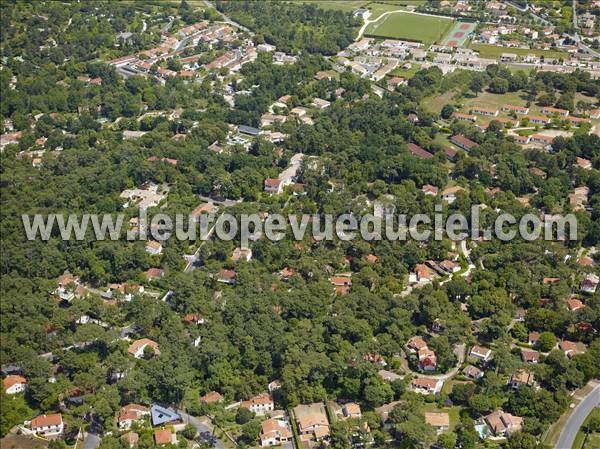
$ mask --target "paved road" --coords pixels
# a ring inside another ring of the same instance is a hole
[[[577,406],[570,415],[566,424],[561,433],[555,449],[571,449],[572,447],[577,433],[584,421],[594,407],[600,406],[600,385],[597,385]]]
[[[201,419],[188,414],[182,410],[176,410],[181,416],[184,420],[184,422],[188,423],[195,427],[199,434],[201,439],[213,445],[217,449],[225,449],[223,442],[216,438],[209,427],[203,423]]]
[[[210,1],[206,0],[204,0],[205,5],[210,8],[214,8],[221,16],[223,21],[236,27],[248,33],[252,36],[254,36],[254,32],[248,28],[232,20],[228,17],[216,9],[216,7]]]
[[[101,440],[101,439],[97,434],[93,433],[86,432],[84,436],[84,442],[83,449],[95,449],[100,446]]]

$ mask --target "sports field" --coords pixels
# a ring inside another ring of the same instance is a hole
[[[447,34],[445,38],[441,41],[442,45],[446,45],[452,47],[462,47],[472,34],[476,27],[475,23],[462,22],[458,21],[454,26],[451,31]]]
[[[369,25],[365,31],[365,35],[374,37],[398,39],[406,39],[421,42],[428,45],[436,42],[442,39],[454,24],[454,19],[401,12],[394,12]]]

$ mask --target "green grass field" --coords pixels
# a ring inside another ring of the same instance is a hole
[[[544,57],[557,59],[569,57],[568,53],[562,51],[548,50],[531,49],[509,48],[492,45],[472,43],[470,47],[474,50],[479,52],[481,58],[499,58],[504,53],[513,53],[521,56],[525,56],[529,54],[534,54],[539,57],[545,56]]]
[[[600,447],[600,433],[595,432],[587,436],[587,441],[584,433],[580,430],[577,434],[573,445],[573,449],[594,449]],[[600,408],[596,408],[589,415],[584,422],[584,426],[588,422],[594,417],[596,418],[600,417]]]
[[[450,29],[454,23],[453,19],[439,17],[435,17],[399,12],[395,12],[368,26],[364,35],[384,38],[405,39],[420,41],[425,44],[431,44],[442,39]]]

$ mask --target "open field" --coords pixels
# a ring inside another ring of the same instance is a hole
[[[0,447],[3,449],[44,449],[48,447],[48,442],[39,438],[29,436],[12,434],[7,434],[0,442]]]
[[[479,52],[481,58],[490,58],[495,59],[500,57],[504,53],[513,53],[522,56],[526,56],[530,54],[534,54],[539,57],[544,57],[556,59],[567,58],[570,56],[567,52],[552,50],[526,49],[514,48],[509,48],[492,45],[472,43],[469,48]]]
[[[421,42],[425,44],[431,44],[438,41],[444,37],[454,23],[453,19],[420,15],[400,12],[396,12],[388,15],[377,22],[370,24],[365,31],[365,35],[384,38],[407,39]]]

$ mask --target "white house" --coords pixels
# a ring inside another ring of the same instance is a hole
[[[9,375],[3,379],[3,384],[5,393],[9,395],[13,394],[17,394],[25,391],[27,387],[27,380],[25,377],[18,375]]]
[[[492,352],[490,349],[475,345],[471,350],[469,356],[472,357],[477,358],[484,361],[488,361],[491,358]]]
[[[264,393],[250,399],[246,401],[242,401],[240,405],[241,408],[246,408],[253,412],[257,415],[261,416],[265,414],[274,410],[274,402],[270,394]]]
[[[48,437],[57,436],[62,434],[64,429],[64,425],[61,413],[55,413],[57,414],[43,415],[39,416],[31,420],[31,430],[35,433],[41,436]]]

